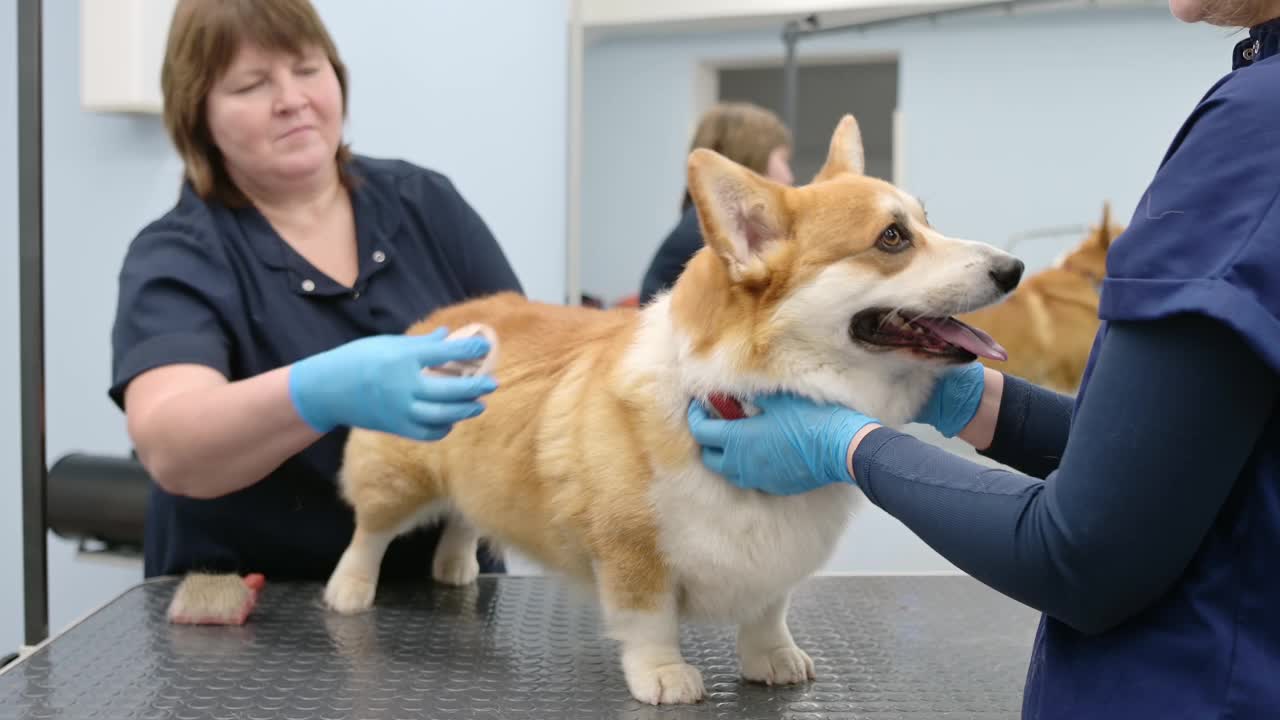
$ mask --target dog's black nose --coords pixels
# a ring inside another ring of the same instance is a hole
[[[1007,293],[1017,287],[1024,271],[1025,267],[1022,261],[1015,258],[1009,262],[995,266],[988,273],[999,290]]]

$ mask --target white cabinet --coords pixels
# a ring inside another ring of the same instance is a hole
[[[163,107],[160,85],[160,73],[170,22],[177,0],[81,0],[80,59],[81,103],[85,110],[96,112],[139,113],[160,113]]]

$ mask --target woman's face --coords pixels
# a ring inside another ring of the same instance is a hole
[[[322,49],[312,48],[297,56],[281,52],[271,52],[246,44],[241,48],[223,76],[212,87],[207,100],[207,120],[214,142],[221,152],[229,174],[238,184],[270,189],[312,177],[317,173],[332,170],[342,133],[342,90],[335,71]]]
[[[781,146],[772,150],[768,158],[766,176],[784,185],[791,185],[795,182],[790,165],[791,152],[789,147]]]

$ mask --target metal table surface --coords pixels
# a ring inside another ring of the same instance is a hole
[[[689,662],[702,670],[709,697],[697,706],[652,707],[633,701],[626,690],[613,644],[599,632],[598,611],[552,578],[536,576],[484,576],[472,587],[417,586],[380,588],[373,612],[343,617],[325,611],[319,584],[268,583],[248,624],[240,627],[173,626],[163,617],[177,579],[150,580],[128,591],[0,673],[0,718],[141,718],[273,720],[443,718],[736,718],[839,719],[866,718],[1017,718],[1028,658],[1038,616],[964,576],[818,576],[798,588],[789,617],[793,635],[815,661],[818,680],[806,686],[769,688],[739,679],[732,626],[685,626],[681,639]]]

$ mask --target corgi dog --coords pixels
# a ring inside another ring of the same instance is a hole
[[[1008,349],[1009,359],[999,367],[1003,371],[1066,394],[1073,394],[1078,390],[1099,325],[1100,286],[1105,275],[1108,252],[1113,240],[1126,229],[1111,222],[1109,204],[1104,204],[1101,222],[1078,243],[1046,269],[1028,276],[1010,296],[1000,303],[960,316],[961,320],[987,332]],[[982,358],[984,364],[992,364],[992,359]]]
[[[949,237],[931,226],[918,200],[888,183],[865,175],[861,134],[852,115],[843,117],[832,137],[825,165],[809,186],[782,186],[707,149],[696,150],[688,157],[688,181],[706,242],[671,289],[643,307],[605,310],[537,303],[509,293],[475,299],[439,310],[407,330],[412,334],[479,324],[492,330],[500,343],[494,373],[499,385],[481,415],[457,424],[442,441],[424,443],[357,429],[350,434],[340,474],[340,490],[357,517],[354,534],[324,590],[332,611],[352,614],[372,607],[383,554],[392,539],[422,523],[443,518],[445,526],[431,565],[435,580],[468,585],[478,576],[477,543],[509,547],[592,592],[632,697],[649,704],[695,703],[706,695],[701,673],[680,654],[681,619],[735,624],[741,675],[749,681],[791,685],[816,679],[814,662],[793,640],[786,619],[791,591],[826,562],[863,498],[854,484],[832,484],[804,494],[781,497],[739,488],[706,469],[686,423],[689,404],[715,393],[742,400],[780,390],[856,408],[890,426],[908,422],[926,401],[938,376],[953,365],[1005,354],[991,338],[950,317],[1000,300],[1020,282],[1023,263],[991,245]]]

